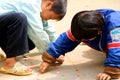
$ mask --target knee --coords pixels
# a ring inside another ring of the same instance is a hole
[[[24,27],[25,29],[28,24],[26,15],[25,15],[22,13],[15,13],[14,16],[16,16],[15,22],[17,26]]]
[[[10,22],[8,23],[12,26],[8,26],[10,29],[11,27],[19,30],[19,28],[22,29],[26,29],[28,27],[26,27],[28,24],[26,16],[22,13],[16,12],[11,12],[13,13],[9,13],[10,18],[9,16]]]
[[[23,21],[27,21],[26,15],[25,15],[22,13],[15,13],[14,16],[16,16],[17,20]]]

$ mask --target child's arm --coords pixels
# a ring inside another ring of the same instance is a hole
[[[120,78],[120,12],[116,11],[113,11],[113,9],[111,13],[106,12],[106,16],[107,15],[105,18],[105,22],[106,20],[104,28],[105,27],[107,27],[107,46],[108,50],[104,65],[105,65],[105,68],[104,73],[105,73],[109,74],[111,78]],[[107,14],[108,13],[108,16]]]
[[[119,46],[120,43],[115,44],[117,43],[110,43],[112,44],[108,44],[109,49],[107,55],[106,59],[105,60],[105,66],[104,73],[108,74],[108,76],[109,74],[111,78],[120,78],[120,46],[119,48],[120,44]]]
[[[50,44],[47,50],[46,51],[55,58],[57,58],[61,55],[63,55],[68,52],[72,51],[80,42],[71,40],[70,36],[68,35],[68,31],[63,33],[62,33],[55,42],[50,43]]]
[[[44,32],[45,30],[48,35],[50,40],[50,42],[51,42],[56,40],[58,36],[58,33],[57,35],[55,28],[50,24],[51,23],[47,21],[43,21],[44,23],[43,22],[44,28],[43,26]]]
[[[108,41],[107,48],[108,46],[108,51],[105,61],[104,65],[105,65],[104,73],[110,74],[109,75],[113,78],[120,78],[120,35],[119,37],[120,33],[120,28],[119,27],[112,29],[110,32],[110,34],[108,34]]]
[[[46,49],[47,48],[49,43],[50,43],[50,40],[48,34],[47,34],[45,30],[44,32],[44,24],[43,26],[44,23],[41,18],[40,16],[41,10],[40,2],[36,3],[36,0],[33,0],[29,1],[25,0],[20,2],[22,3],[20,4],[24,4],[22,5],[21,6],[21,12],[25,14],[27,16],[28,24],[28,35],[29,37],[33,42],[40,52],[41,53],[43,53]]]
[[[68,52],[73,50],[80,42],[74,41],[71,40],[70,37],[67,32],[65,32],[61,34],[55,42],[50,43],[49,47],[46,52],[43,53],[42,58],[43,61],[40,66],[40,72],[42,73],[46,72],[46,71],[50,66],[52,64],[56,61],[56,57],[57,58],[61,55],[63,55]]]

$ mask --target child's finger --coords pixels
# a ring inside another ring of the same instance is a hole
[[[97,77],[98,80],[110,80],[111,77],[109,75],[105,73],[99,73]]]
[[[106,80],[110,80],[111,78],[109,75],[106,79]]]
[[[110,76],[106,75],[108,74],[103,74],[102,76],[102,80],[110,80]]]
[[[102,73],[99,73],[97,76],[97,80],[100,80],[100,75],[101,77]]]

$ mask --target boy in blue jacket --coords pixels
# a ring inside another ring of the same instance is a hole
[[[57,58],[61,55],[63,55],[68,52],[72,51],[80,42],[84,42],[85,43],[91,47],[99,51],[105,52],[106,54],[106,58],[104,62],[104,64],[105,68],[103,73],[99,73],[97,76],[98,80],[105,80],[116,79],[120,78],[120,11],[118,11],[110,9],[97,9],[99,10],[94,10],[84,11],[78,12],[73,18],[71,24],[71,29],[61,34],[56,41],[51,43],[46,51],[46,52],[43,53],[42,57],[43,61],[40,66],[40,72],[42,73],[46,72],[48,68],[49,68],[51,64],[55,63],[56,58]]]

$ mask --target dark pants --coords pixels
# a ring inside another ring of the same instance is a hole
[[[31,40],[29,40],[28,41],[27,31],[27,25],[28,25],[26,16],[25,15],[21,13],[17,13],[11,12],[12,13],[3,14],[5,15],[0,15],[0,46],[2,49],[6,54],[7,58],[14,57],[20,55],[21,55],[28,52],[29,50],[30,49],[33,49],[35,47]],[[28,42],[29,41],[30,43],[30,47],[31,48],[29,48],[28,44],[29,46]]]

